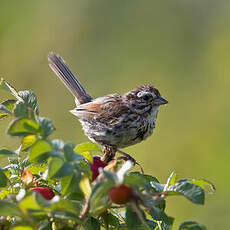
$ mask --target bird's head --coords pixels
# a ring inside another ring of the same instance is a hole
[[[153,86],[151,85],[144,85],[139,87],[125,94],[126,99],[129,101],[131,105],[134,109],[139,110],[145,112],[155,107],[157,108],[161,105],[166,104],[169,102],[161,96],[159,90]]]

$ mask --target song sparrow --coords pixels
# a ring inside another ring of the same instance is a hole
[[[110,161],[114,156],[117,151],[134,161],[135,161],[131,156],[118,149],[132,145],[133,145],[144,140],[151,135],[155,127],[156,120],[160,105],[168,103],[164,98],[162,98],[158,90],[153,85],[146,85],[140,86],[135,89],[124,94],[111,94],[94,99],[90,96],[80,83],[60,56],[51,52],[48,57],[50,67],[67,87],[75,97],[76,104],[76,108],[70,111],[73,114],[78,117],[82,125],[85,135],[92,141],[98,143],[103,146],[104,155],[103,158],[104,162]]]

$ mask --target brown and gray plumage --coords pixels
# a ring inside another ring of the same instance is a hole
[[[51,52],[48,57],[50,67],[67,87],[76,99],[76,108],[70,111],[71,113],[78,117],[82,125],[85,135],[92,141],[98,143],[104,147],[105,156],[103,160],[107,161],[111,160],[115,153],[120,148],[126,147],[135,144],[144,140],[151,135],[155,127],[156,120],[160,105],[168,103],[164,98],[162,98],[158,90],[151,85],[144,85],[137,88],[124,94],[110,94],[99,98],[93,99],[83,87],[79,81],[74,75],[61,57]]]

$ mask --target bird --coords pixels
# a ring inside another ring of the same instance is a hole
[[[160,106],[168,103],[168,101],[162,97],[158,89],[150,84],[141,85],[134,89],[123,94],[110,94],[93,99],[70,69],[62,57],[51,51],[48,55],[49,66],[65,85],[75,98],[76,108],[70,111],[74,115],[78,118],[82,126],[85,135],[93,142],[101,145],[104,153],[102,160],[107,163],[114,159],[116,152],[122,154],[125,159],[131,160],[135,163],[138,164],[132,156],[119,149],[136,144],[143,141],[152,134],[155,128],[157,116]]]

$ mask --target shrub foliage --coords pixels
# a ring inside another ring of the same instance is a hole
[[[76,145],[59,139],[51,139],[50,136],[55,129],[52,121],[48,118],[40,116],[37,99],[34,93],[28,90],[18,92],[2,78],[0,82],[0,88],[11,93],[16,98],[3,101],[0,105],[0,119],[7,118],[12,120],[7,131],[8,136],[20,138],[20,145],[17,150],[0,148],[0,158],[8,158],[9,164],[4,167],[0,168],[0,229],[37,229],[41,230],[52,229],[80,229],[93,230],[106,229],[167,230],[172,229],[174,218],[169,216],[165,213],[166,201],[167,196],[183,196],[194,204],[204,204],[205,198],[205,187],[214,188],[210,182],[200,179],[177,179],[175,171],[171,173],[165,184],[160,183],[155,177],[133,170],[134,163],[117,158],[105,165],[96,155],[101,155],[101,147],[89,142]],[[203,230],[207,228],[193,221],[187,221],[180,225],[179,230]]]

